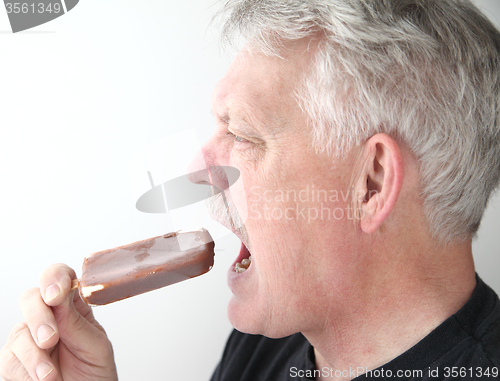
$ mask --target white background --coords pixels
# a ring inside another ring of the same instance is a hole
[[[216,32],[207,28],[216,7],[212,1],[131,0],[83,0],[64,17],[25,32],[12,35],[6,14],[0,5],[0,294],[0,346],[6,341],[12,326],[22,318],[17,306],[18,298],[25,289],[36,286],[40,272],[51,263],[64,262],[75,268],[79,276],[83,257],[90,253],[164,233],[173,225],[165,216],[140,213],[135,208],[138,180],[130,165],[137,153],[175,133],[193,128],[202,143],[208,138],[214,127],[210,110],[211,91],[231,61],[218,50]],[[120,380],[208,380],[220,356],[230,328],[225,311],[230,294],[225,284],[225,272],[237,253],[239,242],[233,235],[216,240],[218,250],[214,269],[207,275],[108,306],[95,308],[94,312],[113,342]],[[488,208],[474,250],[479,274],[499,293],[500,198],[497,194]],[[477,1],[496,25],[500,25],[500,0]],[[187,162],[172,162],[172,166],[187,166]]]

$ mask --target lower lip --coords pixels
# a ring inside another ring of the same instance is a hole
[[[241,273],[235,272],[235,265],[245,258],[248,258],[249,254],[248,250],[242,242],[240,249],[240,251],[238,256],[229,269],[227,275],[229,288],[233,291],[233,287],[236,283],[244,280],[248,276],[247,273],[251,271],[252,265],[249,266],[248,269]]]

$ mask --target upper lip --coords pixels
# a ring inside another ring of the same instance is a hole
[[[248,247],[248,245],[243,238],[240,232],[234,227],[233,220],[230,216],[227,209],[226,210],[227,214],[225,217],[227,218],[220,218],[217,214],[213,215],[209,209],[209,211],[210,217],[225,227],[238,237],[243,244],[247,247]],[[227,203],[226,206],[227,208]]]
[[[228,227],[227,219],[224,219],[224,221],[222,221],[218,219],[213,219],[225,227],[238,237],[243,244],[245,244],[246,247],[248,247],[247,243],[245,241],[241,235],[241,233],[232,226],[232,224],[229,226]]]
[[[235,229],[232,227],[227,227],[226,225],[227,228],[233,232],[233,234],[235,234],[240,240],[241,241],[245,244],[245,243],[242,236],[241,236],[240,232]]]

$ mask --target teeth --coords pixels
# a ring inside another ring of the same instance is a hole
[[[235,266],[235,270],[237,273],[241,273],[247,270],[245,269],[247,268],[239,267],[238,268],[239,263]]]
[[[235,268],[235,272],[240,273],[244,272],[250,266],[251,262],[251,255],[248,259],[246,258],[241,261],[241,263],[236,263]]]

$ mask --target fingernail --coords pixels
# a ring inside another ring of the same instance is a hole
[[[50,285],[46,287],[44,295],[45,302],[47,302],[52,300],[55,298],[60,294],[60,290],[57,284],[50,284]]]
[[[55,333],[54,329],[51,327],[47,325],[42,325],[38,328],[37,332],[37,336],[38,344],[40,344],[50,339]]]
[[[53,367],[50,365],[44,362],[43,362],[39,364],[38,365],[36,369],[36,374],[39,380],[45,379],[53,370]]]

